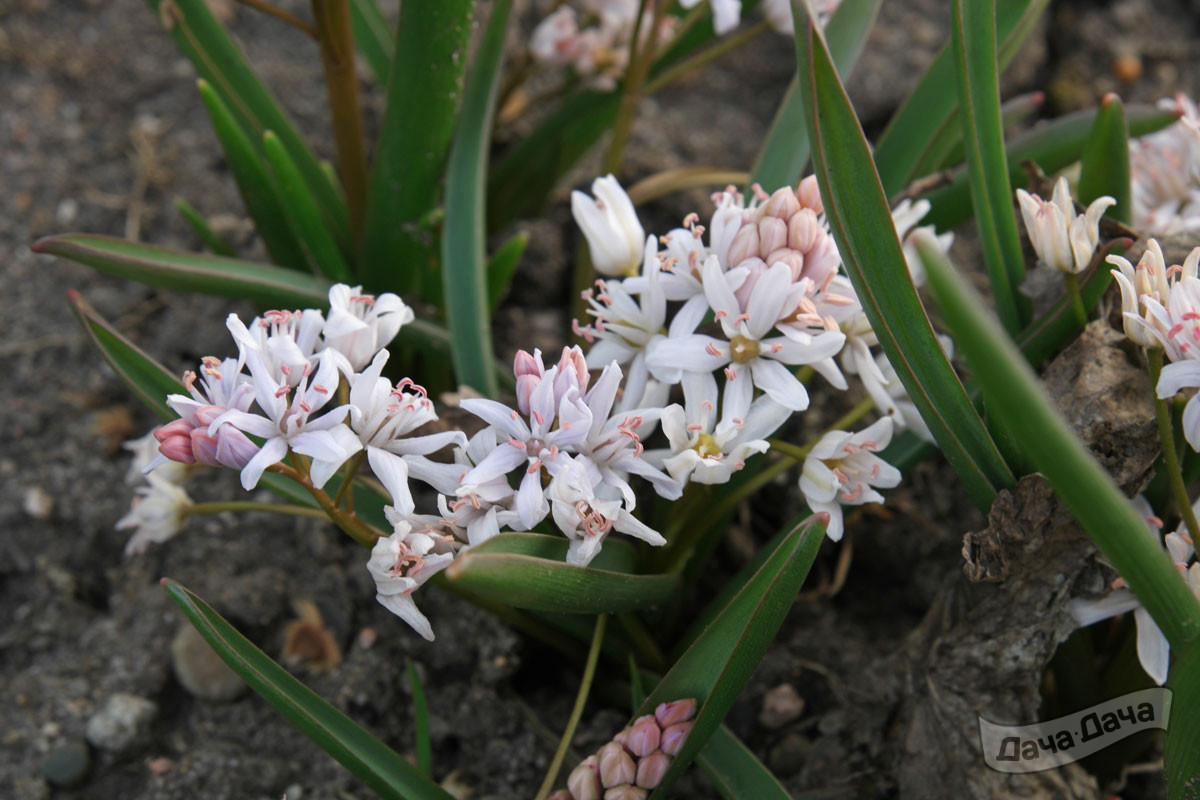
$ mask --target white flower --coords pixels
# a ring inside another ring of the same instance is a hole
[[[1151,238],[1135,269],[1126,258],[1116,255],[1109,255],[1105,261],[1119,268],[1111,271],[1121,290],[1123,326],[1127,336],[1135,343],[1148,348],[1164,348],[1172,361],[1181,358],[1180,344],[1186,350],[1191,348],[1186,339],[1178,345],[1172,332],[1174,325],[1171,312],[1166,309],[1171,304],[1174,287],[1185,278],[1196,279],[1200,257],[1200,247],[1193,249],[1181,267],[1168,269],[1158,242]],[[1180,290],[1180,297],[1175,298],[1176,306],[1187,300],[1188,290]],[[1186,314],[1190,309],[1181,309],[1181,313]]]
[[[873,453],[888,446],[893,432],[893,420],[885,416],[863,431],[853,434],[842,431],[827,432],[815,445],[805,460],[800,481],[800,487],[810,508],[815,512],[826,512],[831,517],[825,533],[834,541],[840,540],[843,534],[842,505],[859,505],[871,502],[883,502],[883,498],[874,488],[890,488],[900,484],[900,472]]]
[[[1181,93],[1174,98],[1160,101],[1160,107],[1176,111],[1181,117],[1178,122],[1153,134],[1129,141],[1133,220],[1135,228],[1159,235],[1167,235],[1200,229],[1200,116],[1193,102]]]
[[[1080,273],[1089,265],[1099,240],[1099,221],[1105,210],[1116,202],[1112,197],[1104,196],[1093,201],[1083,215],[1076,215],[1066,179],[1060,176],[1054,190],[1052,200],[1048,202],[1021,189],[1017,189],[1017,196],[1030,242],[1041,262],[1065,273]]]
[[[241,470],[260,449],[240,431],[225,423],[210,429],[213,420],[230,408],[244,413],[254,401],[254,386],[241,370],[241,365],[237,359],[219,360],[212,356],[202,359],[202,386],[197,388],[197,374],[190,371],[184,374],[184,384],[190,396],[175,394],[168,395],[166,402],[181,418],[155,430],[153,435],[159,442],[159,456],[144,465],[143,472],[159,469],[167,460],[181,464],[201,463],[210,466],[223,466]]]
[[[401,618],[425,639],[432,641],[434,637],[429,621],[417,608],[411,596],[414,591],[435,574],[448,566],[453,561],[456,545],[451,538],[428,532],[415,532],[406,521],[397,521],[393,535],[378,540],[374,545],[367,567],[376,583],[378,601],[387,609]]]
[[[934,240],[943,254],[947,254],[953,243],[953,233],[938,234],[934,225],[916,226],[932,207],[930,201],[922,199],[916,201],[906,198],[891,211],[897,235],[902,244],[909,272],[916,287],[921,287],[925,281],[925,270],[912,235],[920,231],[927,232]]]
[[[129,485],[136,485],[142,483],[149,468],[154,470],[155,475],[161,479],[178,486],[184,483],[190,472],[188,465],[161,457],[159,450],[159,441],[155,435],[156,430],[152,430],[144,436],[124,442],[122,448],[131,452],[133,456],[125,477],[125,482]]]
[[[612,276],[628,275],[636,271],[642,260],[645,233],[632,203],[614,176],[609,175],[595,179],[592,185],[593,199],[581,191],[573,191],[571,197],[572,214],[587,240],[594,268],[602,274]]]
[[[568,563],[586,566],[599,551],[605,537],[613,529],[640,539],[654,546],[665,545],[665,538],[638,520],[624,507],[620,499],[597,497],[597,489],[604,486],[599,472],[586,456],[563,459],[547,490],[556,524],[570,539],[567,559]]]
[[[117,530],[135,530],[125,547],[125,555],[143,552],[151,542],[160,543],[173,537],[183,525],[192,502],[188,495],[181,487],[152,473],[145,476],[149,485],[135,489],[136,494],[129,511],[115,525]]]
[[[350,287],[345,284],[337,284],[329,290],[330,309],[322,334],[325,346],[334,349],[347,359],[351,372],[358,372],[384,347],[392,341],[402,326],[414,320],[414,312],[397,295],[390,293],[375,296],[361,293],[361,286]]]
[[[325,325],[325,319],[318,309],[307,309],[300,311],[272,310],[253,320],[248,328],[234,312],[227,317],[227,327],[233,336],[239,350],[239,362],[244,364],[250,351],[258,351],[274,382],[294,387],[300,382],[320,346],[320,335]]]

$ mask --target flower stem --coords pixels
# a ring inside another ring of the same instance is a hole
[[[1073,273],[1065,273],[1068,297],[1077,322],[1081,330],[1087,326],[1087,312],[1082,302],[1077,275]]]
[[[645,37],[645,46],[639,49],[638,45],[642,35],[645,6],[640,5],[630,45],[630,59],[623,83],[621,104],[612,129],[612,137],[602,163],[601,174],[614,173],[620,165],[643,94],[643,87],[655,54],[657,36],[665,0],[654,0],[651,18],[651,30]]]
[[[651,94],[674,83],[749,42],[770,28],[766,19],[759,22],[732,35],[724,38],[708,49],[701,51],[663,71],[645,85],[644,94]]]
[[[207,514],[215,514],[225,512],[261,512],[309,518],[327,519],[325,512],[318,508],[294,504],[263,503],[252,501],[222,501],[214,502],[196,503],[185,509],[184,514],[188,516]]]
[[[1162,445],[1164,467],[1167,473],[1168,483],[1176,505],[1192,539],[1196,542],[1200,529],[1183,478],[1174,438],[1172,421],[1167,400],[1158,398],[1156,389],[1162,369],[1164,354],[1162,348],[1149,348],[1148,356],[1151,389],[1155,396],[1155,409],[1159,434]]]
[[[345,501],[345,508],[348,513],[354,513],[354,491],[349,491],[353,483],[355,475],[366,455],[365,450],[357,453],[348,461],[342,475],[342,481],[334,497],[333,501],[335,506],[341,505],[344,497]]]
[[[344,532],[364,547],[372,547],[379,538],[384,538],[386,534],[359,518],[354,513],[339,509],[330,495],[322,489],[315,488],[306,468],[303,471],[281,463],[268,468],[294,480],[307,490],[317,503],[326,516]],[[305,468],[306,463],[302,456],[295,456],[297,464]]]
[[[546,800],[550,793],[557,778],[576,728],[581,718],[595,673],[603,639],[607,618],[607,614],[599,614],[597,618],[584,672],[574,706],[559,744],[544,780],[534,800]]]
[[[628,189],[627,193],[632,203],[637,206],[674,192],[697,187],[735,185],[743,185],[749,181],[749,172],[712,167],[681,167],[655,173],[639,181]]]

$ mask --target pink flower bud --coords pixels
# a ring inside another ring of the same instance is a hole
[[[585,392],[589,381],[589,375],[582,350],[578,346],[571,348],[564,347],[558,366],[558,370],[555,379],[555,397],[560,400],[571,387],[577,388],[581,395]]]
[[[688,721],[694,717],[697,706],[696,700],[691,698],[661,703],[655,710],[655,716],[660,726],[664,729],[680,722]]]
[[[604,800],[644,800],[647,796],[647,791],[627,784],[608,789],[605,793]]]
[[[518,376],[516,380],[516,393],[518,409],[525,415],[528,416],[530,412],[530,401],[532,393],[540,383],[542,379],[540,375],[532,374],[524,374]]]
[[[820,194],[818,182],[815,175],[809,175],[800,182],[797,193],[800,205],[813,211],[817,214],[823,213],[823,205]]]
[[[728,263],[727,267],[731,268],[739,265],[748,258],[759,256],[759,234],[758,227],[752,224],[742,226],[734,236],[728,251]]]
[[[671,763],[671,759],[663,751],[658,750],[640,759],[637,767],[636,784],[641,787],[648,789],[656,788],[661,782]]]
[[[661,748],[663,752],[672,757],[678,753],[691,730],[694,723],[691,721],[685,721],[669,726],[663,731],[661,739]]]
[[[563,789],[559,789],[549,796],[549,800],[574,800],[569,790]]]
[[[759,253],[763,255],[787,246],[788,234],[788,224],[781,219],[767,215],[758,223],[759,241]]]
[[[600,800],[602,791],[597,772],[597,756],[592,755],[583,760],[570,774],[567,782],[568,790],[575,800]]]
[[[239,470],[243,469],[254,456],[258,453],[260,448],[241,431],[228,424],[224,424],[217,430],[217,441],[216,460],[222,466]]]
[[[824,232],[815,213],[809,209],[803,209],[798,213],[792,216],[788,222],[787,246],[803,253],[807,253],[813,246],[819,235]]]
[[[535,357],[526,351],[520,349],[517,353],[514,359],[514,374],[517,378],[523,375],[541,375],[542,369]]]
[[[193,464],[197,460],[193,453],[192,444],[190,435],[173,435],[162,441],[159,446],[159,452],[170,460],[185,464]]]
[[[625,728],[613,737],[613,741],[623,746],[627,747],[628,737],[631,731],[631,728]]]
[[[791,273],[793,282],[798,281],[802,275],[804,264],[804,255],[798,251],[785,247],[774,251],[767,256],[766,263],[770,266],[780,262],[788,264]]]
[[[766,263],[759,258],[755,257],[744,261],[741,265],[749,270],[748,274],[741,286],[734,292],[735,296],[742,308],[747,308],[752,291],[758,280],[767,269]]]
[[[217,466],[219,463],[217,459],[218,440],[217,436],[208,436],[206,428],[199,427],[192,430],[190,438],[192,453],[196,461],[207,466]]]
[[[635,756],[642,757],[650,754],[659,748],[661,729],[653,715],[646,715],[637,719],[631,729],[626,745]]]
[[[155,439],[161,443],[172,437],[179,436],[188,436],[194,425],[182,419],[177,419],[156,429],[153,433]]]
[[[195,411],[193,417],[195,424],[199,426],[208,427],[217,418],[227,410],[223,407],[214,405],[208,405],[200,408]]]
[[[621,745],[614,742],[609,742],[597,752],[600,780],[605,789],[632,783],[636,776],[636,766],[632,757]]]
[[[764,214],[781,220],[785,220],[801,209],[801,204],[794,190],[790,187],[784,187],[775,191],[771,196],[764,209]]]
[[[834,242],[830,236],[822,232],[812,247],[806,252],[803,276],[812,280],[815,286],[820,287],[824,286],[827,279],[838,270],[840,259]]]

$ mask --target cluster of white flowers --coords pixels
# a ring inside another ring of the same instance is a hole
[[[562,68],[569,67],[579,76],[586,79],[597,89],[611,90],[623,75],[628,64],[629,53],[640,6],[645,6],[639,41],[642,45],[651,34],[653,0],[576,0],[560,4],[534,29],[530,39],[530,52],[535,60],[544,65]],[[658,27],[657,36],[660,44],[667,40],[674,28],[674,17],[665,14]]]
[[[1040,262],[1063,273],[1076,274],[1083,272],[1090,264],[1099,242],[1099,222],[1105,211],[1117,202],[1112,197],[1104,196],[1093,201],[1083,214],[1076,214],[1066,177],[1060,177],[1056,183],[1051,200],[1046,202],[1039,196],[1017,188],[1016,193],[1028,236]]]
[[[1132,187],[1133,221],[1136,229],[1163,236],[1190,231],[1200,230],[1200,114],[1190,97],[1180,94],[1174,98],[1161,101],[1160,106],[1180,114],[1180,120],[1164,130],[1130,141],[1130,160]]]

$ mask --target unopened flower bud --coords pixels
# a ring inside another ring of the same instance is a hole
[[[540,375],[542,370],[534,356],[524,350],[519,350],[515,356],[513,370],[515,376],[519,377],[525,375]]]
[[[788,227],[785,221],[776,217],[766,216],[758,223],[759,241],[759,253],[764,256],[787,245]]]
[[[661,735],[661,729],[653,715],[646,715],[637,719],[631,728],[626,745],[635,756],[641,757],[646,756],[658,749]]]
[[[688,698],[662,703],[655,709],[655,717],[660,726],[664,729],[681,722],[689,721],[694,717],[697,706],[696,700],[692,698]]]
[[[636,784],[641,787],[648,789],[656,788],[661,782],[671,763],[671,758],[660,749],[639,760],[637,769]]]
[[[569,790],[565,789],[559,789],[549,796],[549,800],[574,800]]]
[[[742,226],[735,235],[728,251],[728,268],[739,266],[745,259],[759,256],[759,231],[756,225],[751,224]]]
[[[192,441],[190,435],[173,435],[160,442],[159,452],[169,460],[185,464],[194,464],[197,460],[193,452]]]
[[[794,190],[790,187],[784,187],[775,191],[771,196],[764,209],[764,215],[785,221],[802,207]]]
[[[602,789],[597,772],[598,768],[598,761],[596,756],[592,755],[583,760],[570,774],[567,781],[568,791],[575,800],[599,800],[602,796]]]
[[[805,262],[803,254],[796,250],[786,247],[774,251],[769,254],[766,259],[766,263],[770,266],[780,262],[788,264],[791,273],[793,282],[800,280]]]
[[[797,193],[799,204],[805,208],[810,209],[816,214],[823,214],[823,205],[820,194],[818,182],[815,175],[809,175],[800,182]]]
[[[667,727],[662,733],[660,746],[663,752],[672,757],[676,755],[682,747],[694,724],[692,721],[685,721]]]
[[[586,391],[590,377],[588,371],[584,355],[580,347],[576,346],[570,348],[564,347],[558,364],[558,368],[555,380],[555,396],[561,398],[569,388],[576,387],[581,395]]]
[[[154,430],[153,434],[156,440],[161,443],[172,437],[189,435],[194,426],[185,420],[181,419],[177,419]]]
[[[614,787],[607,790],[604,795],[604,800],[645,800],[648,793],[644,790],[628,784]]]
[[[822,232],[822,227],[815,213],[810,209],[803,209],[798,213],[792,216],[788,221],[788,233],[787,246],[801,252],[806,252],[813,247],[817,238]]]
[[[631,728],[625,728],[615,735],[612,741],[627,747],[628,737],[631,731]]]
[[[585,235],[595,269],[604,275],[617,276],[631,273],[641,265],[645,240],[645,233],[630,199],[612,174],[595,180],[592,185],[595,200],[576,190],[571,196],[573,216]]]
[[[632,783],[636,776],[636,766],[631,756],[621,745],[614,742],[610,742],[598,751],[597,756],[600,780],[605,789]]]

